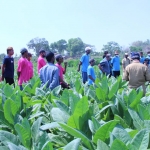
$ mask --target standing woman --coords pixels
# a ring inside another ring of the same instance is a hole
[[[32,58],[32,54],[30,53],[28,53],[27,60],[28,60],[29,70],[29,78],[30,80],[33,76],[33,64],[31,60]]]

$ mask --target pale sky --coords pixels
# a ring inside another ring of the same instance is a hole
[[[45,38],[51,43],[63,39],[67,40],[70,38],[75,38],[80,37],[85,43],[95,45],[97,50],[100,51],[104,44],[110,41],[114,41],[123,46],[128,46],[133,42],[139,40],[145,41],[150,38],[150,0],[0,0],[0,53],[6,53],[6,48],[9,46],[13,46],[15,53],[19,53],[20,49],[23,47],[27,47],[26,44],[33,38],[37,37],[41,38]]]

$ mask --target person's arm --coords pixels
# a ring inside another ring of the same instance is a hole
[[[64,67],[63,74],[65,74],[67,69],[67,62],[64,62]]]
[[[2,67],[2,82],[4,80],[4,76],[5,64],[3,64]]]
[[[105,64],[104,63],[100,63],[98,66],[100,70],[104,73],[104,72],[103,68]]]
[[[122,66],[124,72],[125,70],[125,64],[123,59],[122,61]]]
[[[18,64],[17,73],[18,79],[19,81],[20,76],[23,66],[23,61],[19,61]]]
[[[59,82],[59,70],[57,69],[55,70],[54,71],[54,75],[53,73],[52,81],[49,87],[52,91],[56,86],[60,85],[58,84]]]
[[[145,73],[145,77],[146,79],[145,80],[150,82],[150,71],[148,67],[144,68],[146,69]]]
[[[127,67],[126,67],[124,72],[123,75],[123,80],[129,81],[129,74],[127,70]]]
[[[80,66],[81,68],[82,63],[84,60],[84,56],[82,56],[79,63],[78,68],[78,73],[80,70]]]
[[[89,78],[94,82],[96,81],[93,79],[91,75],[88,75]]]

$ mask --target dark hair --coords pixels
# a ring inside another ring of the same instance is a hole
[[[32,57],[32,54],[30,53],[28,53],[28,57]]]
[[[8,55],[9,51],[13,50],[13,47],[8,47],[7,49],[7,53]]]
[[[54,53],[53,52],[49,52],[46,56],[46,58],[47,62],[51,62],[52,58],[54,57]]]

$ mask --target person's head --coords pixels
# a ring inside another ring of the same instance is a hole
[[[90,63],[91,66],[94,66],[95,64],[95,60],[94,59],[90,59],[89,63]]]
[[[27,59],[30,61],[32,57],[32,54],[30,53],[28,53]]]
[[[11,56],[15,53],[14,52],[13,47],[8,47],[7,50],[7,54]]]
[[[63,56],[59,54],[55,56],[57,63],[61,64],[63,61]]]
[[[104,52],[104,55],[108,54],[108,51],[106,49]]]
[[[115,52],[115,56],[118,56],[119,54],[116,50]]]
[[[125,55],[125,58],[128,58],[128,53],[125,53],[124,57]]]
[[[149,52],[148,50],[147,55],[150,56],[150,51]]]
[[[22,56],[27,58],[28,54],[28,50],[26,48],[22,48],[20,51],[20,52]]]
[[[49,52],[46,56],[46,58],[47,62],[52,63],[54,64],[55,60],[55,57],[53,52]]]
[[[147,58],[145,58],[144,62],[145,64],[149,64],[149,59]]]
[[[133,61],[134,60],[140,60],[140,54],[136,52],[133,52],[131,57]]]
[[[106,59],[109,61],[111,59],[111,55],[110,54],[106,54]]]
[[[90,53],[92,49],[90,47],[86,47],[85,50],[86,53],[89,54],[90,54]]]
[[[44,49],[42,49],[44,48],[40,49],[39,53],[41,57],[44,57],[42,58],[46,57],[46,53]]]
[[[140,55],[142,58],[143,56],[143,52],[141,50]]]

